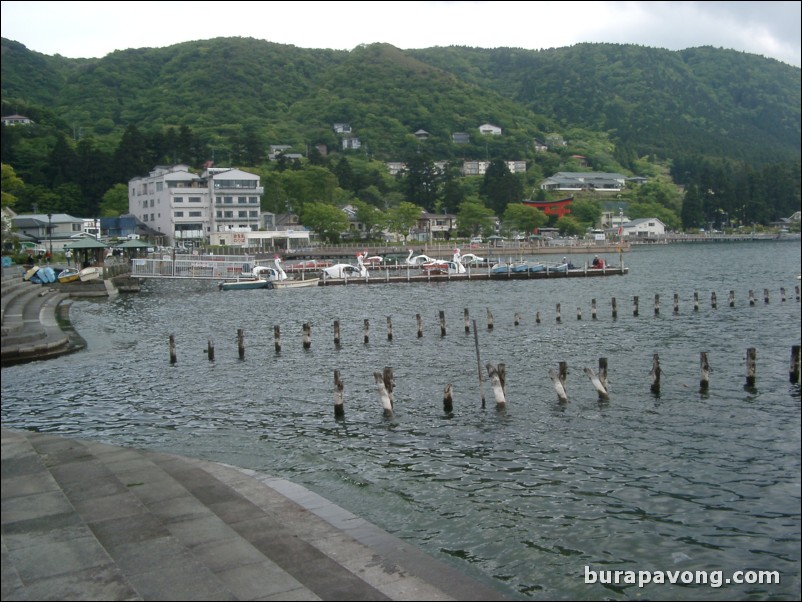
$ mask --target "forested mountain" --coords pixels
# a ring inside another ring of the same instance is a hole
[[[165,47],[120,50],[98,59],[70,59],[33,52],[16,42],[2,38],[2,113],[21,113],[36,121],[36,128],[3,127],[2,158],[27,183],[51,188],[71,182],[70,172],[96,164],[94,182],[74,181],[96,208],[106,188],[142,174],[158,162],[185,162],[196,168],[211,158],[219,164],[268,169],[268,145],[285,145],[317,162],[308,151],[321,143],[331,154],[326,164],[337,165],[337,156],[363,161],[403,161],[420,154],[431,160],[526,160],[529,167],[520,188],[530,190],[539,179],[558,170],[577,171],[572,154],[584,154],[591,169],[652,176],[669,170],[675,183],[707,190],[741,189],[747,182],[732,183],[733,176],[765,179],[766,170],[791,183],[790,194],[781,193],[783,207],[760,211],[766,218],[799,206],[800,118],[800,69],[755,55],[710,48],[671,51],[630,45],[586,44],[542,51],[445,47],[405,51],[383,43],[361,46],[349,51],[306,49],[247,38],[220,38]],[[333,123],[349,123],[362,145],[358,151],[343,151]],[[376,201],[389,187],[374,179],[371,203],[388,206],[396,200]],[[477,128],[486,122],[502,127],[502,136],[482,136]],[[537,153],[533,140],[560,140],[548,153]],[[469,133],[468,144],[454,144],[453,132]],[[446,200],[445,184],[441,183],[440,200],[447,209],[455,204]],[[425,141],[413,135],[420,128],[430,133]],[[351,192],[361,198],[357,183]]]

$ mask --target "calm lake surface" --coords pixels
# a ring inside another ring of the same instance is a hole
[[[789,382],[791,348],[800,343],[800,241],[638,246],[623,256],[630,274],[604,278],[426,284],[375,284],[275,291],[218,291],[215,282],[146,280],[140,294],[73,302],[69,317],[89,348],[67,357],[2,369],[2,423],[5,428],[34,430],[221,461],[293,480],[518,599],[800,600],[800,386]],[[719,571],[725,581],[737,571],[778,571],[780,583],[611,585],[585,582],[586,565],[593,571]],[[506,364],[506,410],[497,412],[490,382],[479,384],[474,333],[464,332],[464,309],[476,321],[481,361]],[[384,419],[372,373],[393,367],[396,417]],[[598,369],[599,357],[608,359],[610,402],[601,402],[583,368]],[[560,404],[547,371],[566,361],[568,402]],[[344,378],[345,420],[334,419],[334,370]],[[707,352],[711,368],[709,392],[699,391],[700,352]],[[746,388],[746,350],[756,348],[756,387]],[[650,391],[653,354],[658,354],[662,375],[659,395]],[[454,413],[443,412],[443,389],[453,384]],[[170,365],[168,335],[175,334],[178,362]],[[236,330],[245,331],[245,359],[239,360]],[[303,349],[303,323],[312,324],[311,348]],[[281,326],[282,350],[274,351],[274,326]],[[340,322],[341,347],[334,347],[333,321]],[[216,347],[214,363],[204,354],[210,339]],[[438,312],[444,311],[447,333],[442,337]],[[417,337],[416,313],[422,318],[423,336]],[[611,299],[617,299],[618,317],[612,318]],[[387,317],[392,319],[393,339],[387,337]],[[368,345],[364,340],[364,320],[370,324]],[[639,315],[633,314],[634,296],[640,298]],[[592,299],[597,301],[597,319],[591,319]]]

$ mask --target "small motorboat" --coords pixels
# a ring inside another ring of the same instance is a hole
[[[100,279],[102,274],[102,269],[98,267],[93,266],[81,269],[79,273],[79,279],[83,282],[95,280]]]

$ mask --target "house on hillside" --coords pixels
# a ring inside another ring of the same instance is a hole
[[[533,145],[535,152],[542,153],[542,152],[546,152],[548,151],[548,147],[545,143],[538,139],[534,139],[533,141]]]
[[[84,232],[84,219],[74,217],[64,213],[55,213],[51,214],[21,214],[11,217],[11,225],[14,231],[20,235],[20,239],[26,239],[34,241],[48,249],[52,248],[54,252],[63,250],[65,245],[74,241],[76,237],[86,236]]]
[[[567,191],[582,191],[619,192],[624,189],[627,178],[623,174],[600,172],[559,172],[541,182],[540,188],[544,190]]]
[[[502,136],[502,128],[492,124],[487,123],[479,126],[479,130],[482,135],[489,135]]]
[[[7,126],[22,125],[27,125],[33,123],[31,119],[27,117],[22,115],[15,114],[13,115],[3,116],[2,121],[3,125]]]
[[[420,129],[414,133],[415,137],[419,140],[426,140],[431,135],[426,130]]]
[[[470,137],[468,133],[464,132],[453,132],[452,135],[452,142],[455,144],[466,144],[470,143]]]
[[[361,140],[357,137],[344,137],[342,140],[342,150],[358,150],[361,146]]]
[[[332,127],[335,133],[340,134],[349,134],[353,131],[349,123],[334,123]]]
[[[422,211],[415,227],[413,227],[411,234],[411,239],[424,242],[441,241],[448,241],[456,231],[457,223],[456,215],[452,214],[435,214]]]

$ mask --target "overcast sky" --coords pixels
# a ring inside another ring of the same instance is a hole
[[[403,49],[456,45],[486,48],[509,47],[536,49],[570,46],[582,42],[628,43],[673,50],[701,46],[734,49],[773,58],[800,67],[800,1],[713,2],[529,2],[525,1],[383,2],[237,2],[168,2],[64,2],[2,1],[1,36],[21,43],[33,51],[72,58],[100,57],[119,49],[169,46],[180,42],[232,36],[249,37],[307,48],[351,49],[365,43],[384,42]]]

